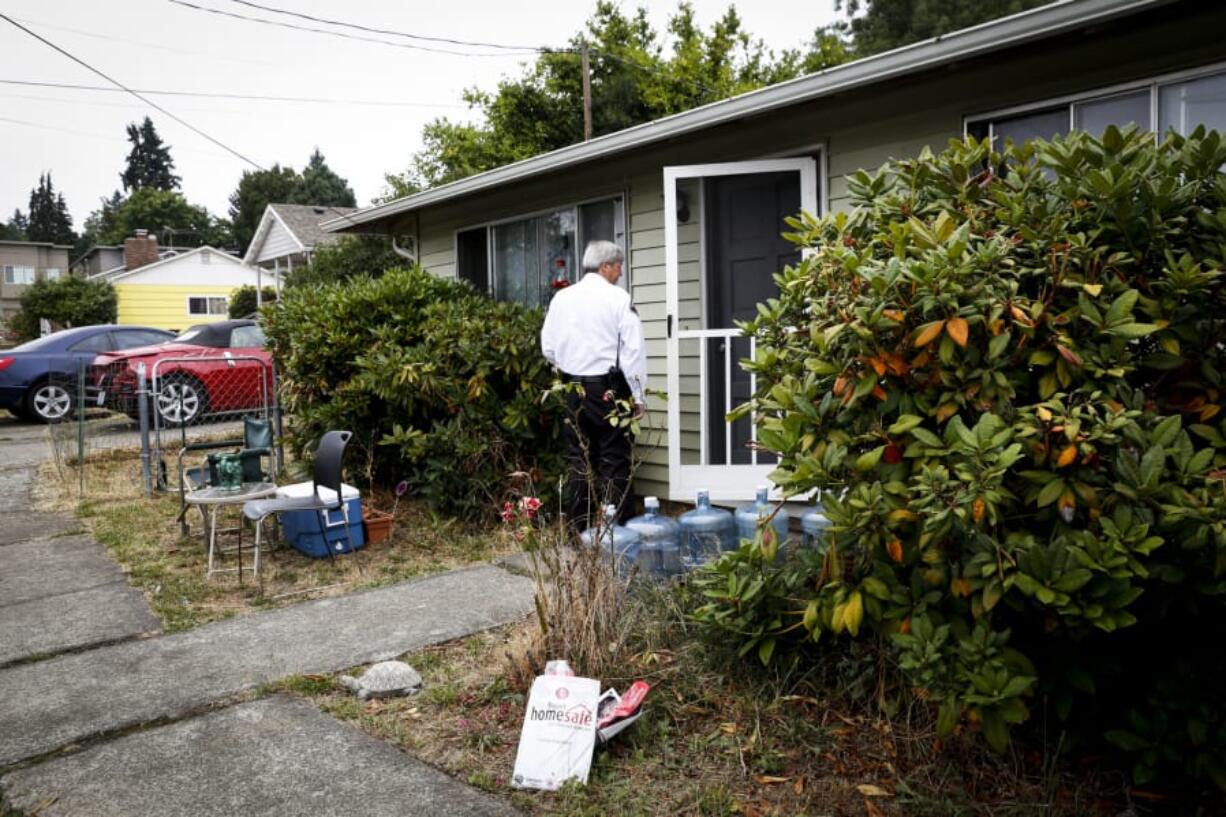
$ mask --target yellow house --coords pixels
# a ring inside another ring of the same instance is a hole
[[[227,319],[231,292],[244,285],[256,286],[260,272],[232,255],[208,246],[163,257],[159,254],[155,238],[139,233],[125,242],[125,266],[93,276],[111,281],[118,296],[118,324],[149,326],[179,331],[193,325]],[[263,271],[263,285],[272,285],[268,271]]]

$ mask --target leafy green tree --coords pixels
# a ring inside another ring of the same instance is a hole
[[[191,204],[177,191],[145,187],[136,190],[113,211],[109,225],[98,235],[98,242],[106,244],[121,244],[138,229],[145,229],[161,236],[164,243],[177,246],[226,246],[231,243],[227,222],[215,218],[203,207]]]
[[[105,281],[90,281],[73,277],[65,277],[55,280],[40,279],[25,289],[20,300],[20,310],[11,320],[11,326],[22,339],[31,339],[39,336],[39,319],[43,318],[62,326],[80,326],[115,322],[117,315],[117,295],[112,285]]]
[[[131,122],[127,127],[127,135],[132,147],[127,157],[125,170],[120,174],[125,192],[146,188],[169,191],[180,187],[180,177],[173,174],[174,164],[168,146],[164,145],[150,118],[146,116],[140,127]]]
[[[850,35],[856,56],[871,55],[1047,4],[1053,0],[836,0],[836,6],[845,9],[849,18],[844,30]]]
[[[40,175],[38,186],[32,190],[30,195],[28,223],[25,230],[27,240],[71,245],[76,241],[76,235],[72,228],[72,220],[63,196],[54,190],[50,172]]]
[[[314,251],[310,265],[296,268],[286,281],[287,286],[296,287],[349,280],[360,277],[380,278],[388,269],[406,267],[410,262],[395,252],[389,239],[378,236],[342,236],[335,244],[321,247]]]
[[[86,217],[75,251],[78,256],[97,244],[103,243],[103,236],[108,236],[114,232],[116,214],[125,201],[122,195],[117,189],[109,198],[105,197],[100,198],[100,206]]]
[[[316,148],[310,157],[307,165],[302,172],[298,186],[289,199],[291,203],[328,206],[351,207],[356,206],[356,197],[348,182],[333,171],[327,164],[321,152]]]
[[[692,6],[682,2],[668,24],[669,45],[666,50],[641,8],[629,16],[613,3],[601,0],[583,32],[573,37],[567,50],[542,54],[520,78],[503,81],[493,93],[470,88],[463,98],[485,116],[481,124],[458,123],[442,117],[426,125],[423,135],[424,147],[406,173],[387,176],[389,191],[396,196],[444,183],[580,141],[583,137],[582,83],[580,50],[586,47],[590,54],[593,134],[599,136],[845,61],[850,54],[837,32],[819,29],[807,50],[774,53],[745,31],[741,20],[732,7],[706,32],[697,24]]]
[[[269,170],[244,171],[235,192],[229,198],[229,213],[235,241],[241,253],[245,252],[253,237],[268,203],[289,202],[301,184],[302,178],[292,167],[275,164]]]
[[[231,292],[228,310],[228,317],[234,319],[243,318],[256,312],[257,308],[256,286],[250,285],[244,285]],[[274,287],[262,287],[260,300],[262,304],[274,303],[277,299],[277,293]]]

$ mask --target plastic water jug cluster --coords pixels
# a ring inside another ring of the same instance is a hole
[[[598,531],[590,528],[580,536],[586,547],[598,546],[610,555],[621,575],[628,575],[636,565],[638,575],[660,578],[675,576],[718,559],[722,553],[736,549],[742,539],[754,540],[760,525],[767,525],[764,536],[773,538],[778,544],[778,561],[783,562],[790,546],[790,515],[782,508],[770,502],[768,486],[757,486],[755,501],[738,507],[735,513],[711,506],[708,490],[698,491],[695,509],[683,514],[676,520],[660,513],[658,498],[649,496],[644,499],[644,513],[627,521],[624,527],[616,523],[616,506],[606,505],[604,522]],[[820,551],[825,549],[825,535],[830,525],[819,504],[800,517],[800,546]]]

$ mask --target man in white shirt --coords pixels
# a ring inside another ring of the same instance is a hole
[[[584,277],[576,284],[556,292],[550,304],[541,334],[541,347],[545,358],[562,372],[563,379],[582,387],[566,394],[565,436],[568,454],[568,487],[565,507],[569,524],[580,530],[590,525],[594,510],[606,504],[618,505],[620,519],[626,515],[633,439],[627,427],[609,423],[609,415],[617,409],[617,401],[633,401],[635,418],[645,412],[646,365],[642,326],[628,293],[617,286],[625,259],[622,249],[610,241],[589,242],[583,257]]]

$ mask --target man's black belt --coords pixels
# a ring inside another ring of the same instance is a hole
[[[580,376],[562,373],[562,379],[566,382],[601,387],[608,387],[611,383],[611,379],[609,374],[600,375]]]

